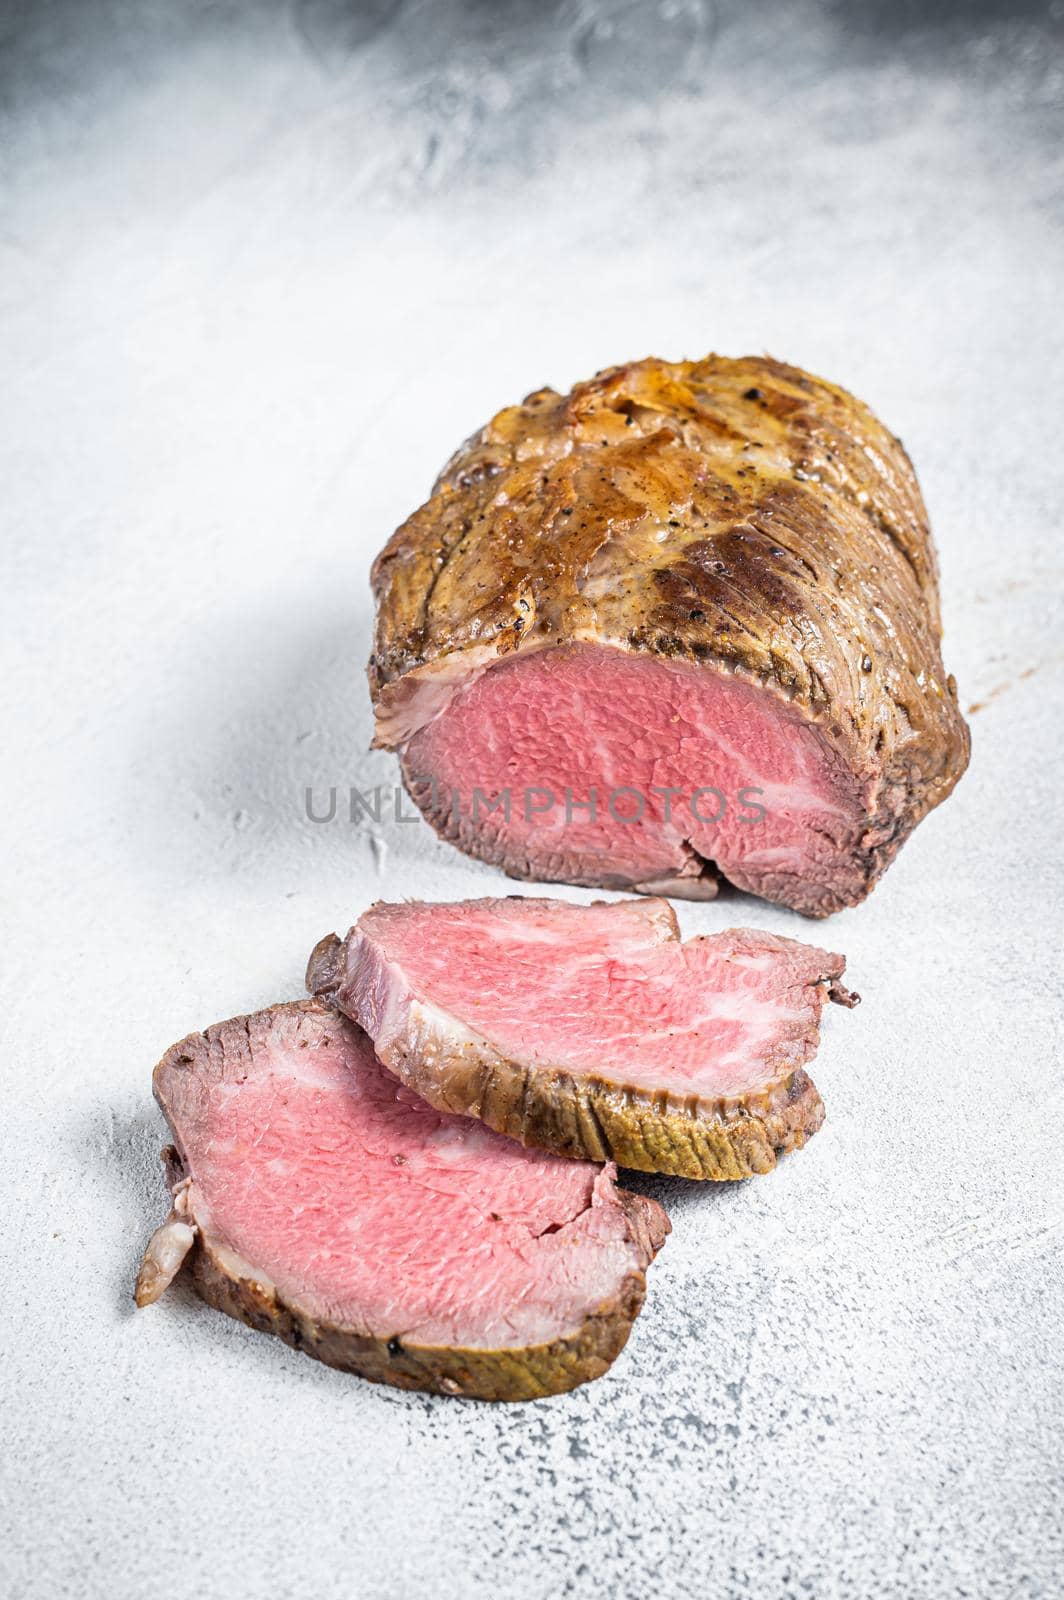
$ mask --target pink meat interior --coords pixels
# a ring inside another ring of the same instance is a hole
[[[821,980],[842,973],[840,957],[769,933],[738,929],[680,944],[666,903],[653,900],[579,907],[544,899],[514,897],[447,904],[377,905],[361,918],[350,950],[344,998],[372,1033],[384,1033],[406,997],[429,1004],[479,1034],[509,1059],[595,1075],[641,1088],[712,1097],[740,1097],[793,1070],[813,1055],[825,990]],[[388,1038],[378,1039],[386,1061]]]
[[[201,1226],[316,1316],[363,1332],[423,1344],[503,1347],[541,1343],[573,1331],[596,1304],[612,1296],[634,1262],[611,1171],[526,1150],[470,1120],[435,1113],[382,1069],[362,1035],[339,1021],[324,1029],[303,1022],[279,1024],[253,1043],[253,1058],[234,1071],[217,1061],[174,1073],[159,1087],[193,1180],[194,1209]]]
[[[842,766],[822,733],[776,695],[724,672],[593,645],[573,645],[517,653],[456,690],[443,712],[412,736],[403,760],[410,778],[435,782],[434,820],[464,847],[520,876],[636,887],[699,870],[707,860],[739,887],[782,899],[797,880],[812,903],[822,883],[826,900],[840,892],[860,895],[862,880],[852,860],[866,808],[855,777]],[[594,792],[596,815],[587,809]]]

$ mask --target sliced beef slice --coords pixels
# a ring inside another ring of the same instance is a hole
[[[154,1086],[177,1147],[168,1153],[174,1210],[148,1246],[136,1289],[139,1305],[158,1299],[190,1251],[192,1280],[205,1301],[327,1363],[379,1382],[485,1399],[523,1400],[565,1390],[604,1372],[622,1348],[644,1297],[644,1271],[669,1229],[658,1203],[617,1189],[614,1168],[567,1161],[518,1146],[471,1121],[435,1111],[382,1068],[363,1032],[317,1001],[303,1001],[225,1022],[175,1044],[156,1068]]]
[[[700,1179],[736,1179],[772,1170],[780,1153],[801,1146],[823,1122],[823,1104],[804,1068],[817,1049],[819,1020],[825,998],[855,1001],[839,983],[845,964],[842,957],[761,931],[735,930],[682,943],[672,908],[658,898],[578,907],[549,899],[513,897],[446,904],[376,904],[341,941],[333,934],[319,943],[310,960],[307,984],[365,1027],[385,1065],[435,1107],[475,1117],[522,1143],[563,1154]]]
[[[901,443],[850,393],[774,359],[709,357],[695,362],[638,361],[608,370],[564,395],[545,389],[502,411],[448,462],[429,500],[399,528],[374,565],[377,623],[370,673],[379,745],[399,750],[405,783],[429,822],[459,848],[518,877],[706,897],[720,880],[818,917],[864,898],[922,817],[949,794],[968,763],[969,735],[942,659],[936,558],[917,481]]]

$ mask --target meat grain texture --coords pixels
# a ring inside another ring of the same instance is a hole
[[[829,996],[848,1006],[856,1001],[841,984],[844,958],[770,933],[739,929],[682,943],[673,908],[658,898],[577,906],[549,899],[515,896],[455,903],[376,904],[341,941],[333,934],[319,942],[308,965],[308,986],[364,1026],[386,1066],[434,1107],[471,1116],[520,1142],[556,1153],[696,1179],[737,1180],[772,1170],[780,1154],[802,1146],[823,1122],[823,1103],[805,1068],[817,1050],[821,1011]]]
[[[862,403],[838,387],[773,359],[709,357],[692,363],[645,360],[607,370],[563,396],[548,388],[501,412],[446,465],[429,500],[399,528],[373,566],[378,621],[369,671],[379,745],[400,751],[405,783],[431,824],[460,848],[519,877],[708,898],[722,880],[815,917],[862,900],[924,815],[948,796],[967,765],[970,739],[941,656],[936,558],[917,481],[903,446]]]
[[[148,1245],[136,1286],[139,1305],[157,1300],[187,1259],[196,1290],[208,1303],[331,1366],[399,1387],[491,1400],[524,1400],[567,1390],[604,1372],[622,1349],[644,1298],[646,1268],[670,1229],[658,1203],[617,1188],[614,1169],[523,1150],[472,1121],[435,1112],[383,1070],[361,1030],[317,1001],[301,1001],[225,1022],[173,1045],[154,1072],[155,1089],[176,1141],[165,1153],[173,1210]]]

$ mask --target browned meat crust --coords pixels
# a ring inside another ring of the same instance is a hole
[[[449,684],[514,652],[577,639],[714,666],[746,676],[789,701],[822,729],[869,796],[861,863],[866,894],[921,818],[949,794],[968,764],[969,736],[941,658],[936,559],[920,492],[905,450],[860,401],[833,385],[770,358],[708,358],[693,363],[646,360],[608,370],[563,396],[547,388],[499,414],[450,460],[428,501],[399,528],[373,566],[378,622],[369,671],[380,745],[400,748],[424,716],[428,695],[442,705]],[[818,915],[835,905],[803,902],[801,888],[781,880],[777,898]]]
[[[805,1070],[800,1068],[759,1095],[744,1097],[740,1103],[693,1097],[676,1098],[664,1091],[654,1095],[596,1078],[575,1078],[561,1071],[545,1072],[513,1063],[487,1047],[483,1055],[464,1050],[459,1064],[452,1061],[443,1083],[436,1064],[427,1065],[422,1057],[410,1053],[392,1067],[404,1082],[438,1108],[476,1116],[490,1127],[525,1144],[575,1158],[615,1161],[620,1167],[710,1181],[738,1180],[772,1171],[779,1156],[801,1147],[821,1127],[825,1114],[822,1099]]]

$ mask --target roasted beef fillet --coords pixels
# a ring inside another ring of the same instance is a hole
[[[602,1374],[620,1352],[643,1300],[646,1270],[669,1228],[659,1204],[617,1188],[614,1169],[528,1151],[472,1121],[434,1111],[381,1067],[365,1034],[335,1011],[315,1001],[300,1001],[222,1023],[176,1044],[155,1069],[154,1086],[177,1145],[166,1153],[174,1208],[147,1248],[136,1289],[139,1305],[158,1299],[188,1254],[193,1284],[208,1303],[334,1367],[393,1385],[492,1400],[523,1400],[562,1391]]]
[[[817,1049],[820,1015],[826,998],[855,1002],[840,982],[843,958],[761,931],[735,930],[682,943],[669,903],[652,898],[586,907],[518,896],[447,904],[375,904],[341,942],[334,934],[321,941],[309,959],[308,986],[362,1024],[386,1066],[434,1107],[475,1117],[516,1141],[565,1155],[698,1179],[738,1179],[772,1170],[780,1153],[801,1146],[823,1122],[823,1104],[804,1067]]]
[[[936,560],[917,480],[901,443],[856,399],[838,387],[772,359],[711,357],[695,362],[640,361],[602,373],[563,396],[548,388],[501,412],[451,458],[429,499],[396,532],[373,566],[378,621],[369,672],[380,746],[399,750],[406,787],[433,826],[461,849],[518,877],[708,898],[720,880],[817,917],[863,899],[921,818],[948,795],[968,764],[969,736],[941,658]]]

